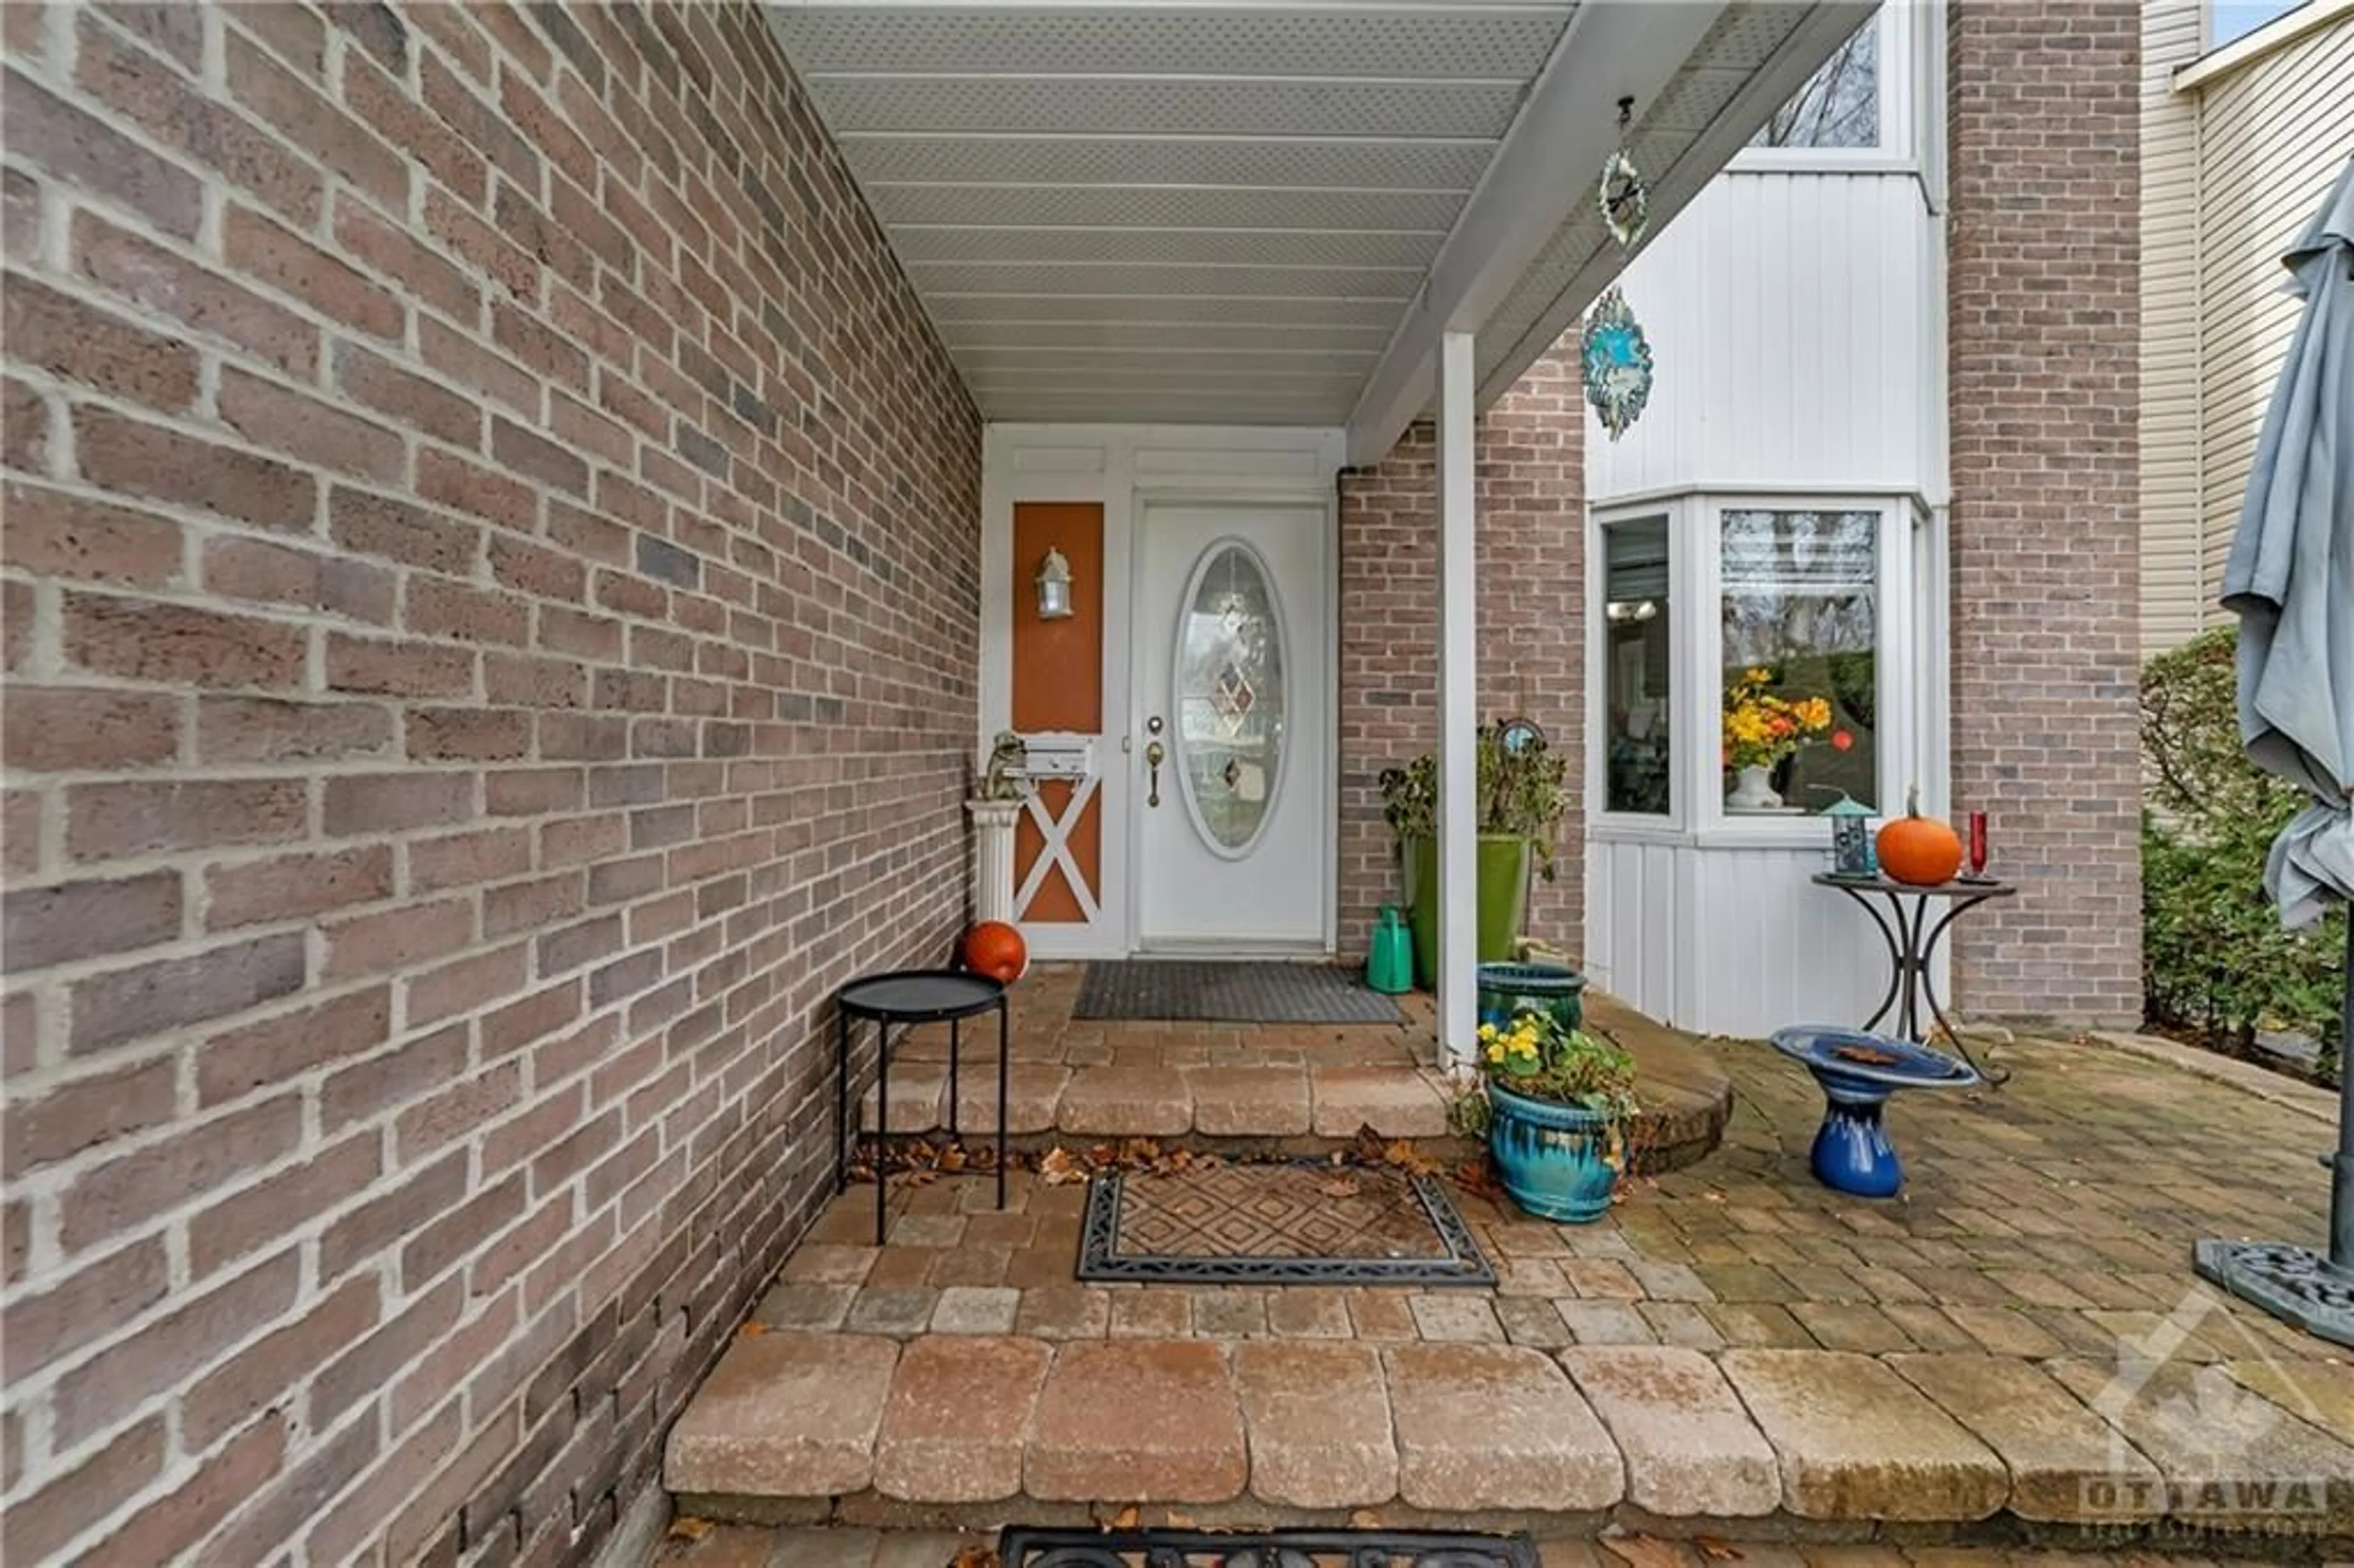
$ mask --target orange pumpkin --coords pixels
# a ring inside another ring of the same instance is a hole
[[[1019,980],[1027,968],[1026,944],[1019,929],[1008,923],[984,920],[970,927],[962,945],[962,958],[966,969],[1009,985]]]
[[[1907,815],[1888,821],[1876,834],[1875,846],[1882,872],[1892,880],[1914,885],[1934,886],[1951,880],[1961,865],[1964,853],[1961,840],[1948,824],[1919,814],[1917,787],[1908,794]]]

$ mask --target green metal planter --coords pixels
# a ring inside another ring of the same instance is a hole
[[[1534,848],[1527,839],[1513,835],[1479,835],[1477,849],[1477,962],[1510,960],[1525,927]],[[1404,851],[1417,983],[1425,989],[1435,989],[1437,973],[1438,899],[1436,840],[1417,839],[1405,842]]]

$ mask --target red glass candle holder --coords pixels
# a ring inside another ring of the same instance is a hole
[[[1967,853],[1969,868],[1974,876],[1983,876],[1988,855],[1987,813],[1983,810],[1971,810],[1967,816]]]

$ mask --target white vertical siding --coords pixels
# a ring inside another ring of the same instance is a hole
[[[1795,1022],[1861,1024],[1881,1001],[1890,978],[1882,939],[1867,916],[1844,895],[1809,881],[1828,865],[1826,850],[1715,846],[1701,852],[1669,842],[1598,839],[1589,846],[1586,969],[1595,984],[1673,1027],[1702,1033],[1754,1037]],[[1942,996],[1947,971],[1942,951],[1935,970]],[[1893,1014],[1882,1026],[1894,1031]]]
[[[2209,609],[2200,590],[2203,552],[2200,470],[2199,114],[2196,101],[2173,92],[2172,74],[2200,53],[2203,0],[2144,0],[2142,26],[2140,482],[2142,640],[2145,655],[2176,646],[2203,628]]]
[[[2202,602],[2216,598],[2265,408],[2297,318],[2299,302],[2281,291],[2286,276],[2278,257],[2304,228],[2354,146],[2354,14],[2350,14],[2199,89],[2201,374]]]
[[[1729,172],[1713,182],[1627,271],[1621,285],[1650,337],[1657,361],[1656,386],[1643,419],[1615,443],[1588,417],[1588,497],[1598,505],[1625,495],[1687,487],[1930,491],[1940,467],[1932,451],[1930,399],[1943,396],[1922,323],[1933,304],[1932,234],[1917,176],[1910,171],[1860,173]]]

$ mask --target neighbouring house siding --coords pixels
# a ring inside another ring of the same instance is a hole
[[[811,1213],[828,1176],[829,992],[856,970],[940,956],[966,909],[964,795],[976,716],[980,423],[754,6],[5,7],[5,1554],[11,1563],[578,1561],[655,1468],[659,1436]]]
[[[2354,12],[2198,89],[2200,407],[2200,608],[2210,621],[2225,613],[2214,607],[2266,409],[2301,311],[2301,301],[2287,293],[2280,256],[2304,232],[2354,148]]]
[[[1340,506],[1340,803],[1339,948],[1362,955],[1378,906],[1404,898],[1391,833],[1383,816],[1378,774],[1437,743],[1438,533],[1433,427],[1418,423],[1379,464],[1342,472]],[[1581,392],[1574,336],[1539,360],[1479,420],[1476,439],[1479,715],[1483,721],[1520,714],[1534,719],[1569,765],[1572,800],[1583,797],[1585,588]],[[1583,947],[1584,811],[1576,806],[1560,825],[1554,881],[1535,885],[1529,933],[1575,952]]]
[[[2306,228],[2354,146],[2354,9],[2317,21],[2292,12],[2250,42],[2278,37],[2242,63],[2178,88],[2175,76],[2200,59],[2200,0],[2146,0],[2143,31],[2143,195],[2142,652],[2154,654],[2229,618],[2217,600],[2264,412],[2300,313],[2279,257]]]
[[[2140,140],[2142,156],[2141,239],[2142,334],[2140,373],[2142,652],[2147,655],[2176,645],[2200,631],[2209,614],[2203,595],[2200,469],[2198,112],[2195,100],[2172,91],[2173,72],[2199,54],[2205,0],[2143,0]]]
[[[1973,1012],[2130,1022],[2139,1017],[2137,684],[2138,87],[2139,6],[2129,0],[2091,0],[2053,10],[1990,0],[1959,0],[1949,9],[1948,59],[1951,711],[1953,798],[1990,811],[1994,860],[2021,895],[1987,906],[1956,927],[1956,987]]]

